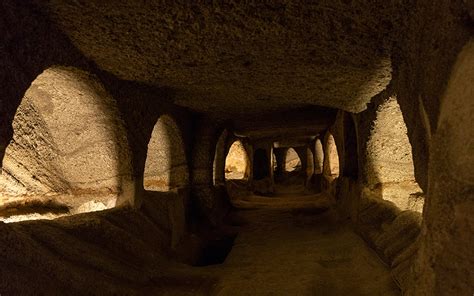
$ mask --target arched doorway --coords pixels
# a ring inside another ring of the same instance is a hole
[[[182,187],[187,186],[189,179],[187,161],[184,149],[182,137],[179,128],[173,119],[167,115],[162,115],[158,120],[154,127],[148,144],[147,157],[145,162],[144,179],[144,189],[148,191],[168,191]]]
[[[14,132],[13,138],[7,148],[3,160],[0,180],[0,219],[8,222],[41,218],[54,218],[60,216],[106,209],[115,206],[119,198],[123,200],[131,198],[127,188],[131,186],[131,165],[126,134],[115,102],[109,95],[96,77],[76,68],[55,66],[46,70],[33,81],[18,108],[12,124]],[[8,216],[1,214],[10,209]]]
[[[248,157],[247,153],[241,141],[237,139],[231,146],[226,157],[225,164],[225,179],[233,179],[244,180],[248,179],[249,175],[250,161]]]
[[[331,181],[339,177],[339,157],[337,148],[335,140],[333,135],[329,131],[326,135],[325,140],[323,168],[323,174],[325,178]]]
[[[439,119],[435,134],[431,140],[430,151],[428,198],[425,205],[423,215],[422,235],[419,240],[420,246],[413,270],[417,272],[418,284],[410,286],[408,290],[409,294],[415,294],[459,295],[472,293],[472,284],[474,280],[474,275],[471,271],[474,266],[472,256],[474,218],[472,214],[474,210],[474,156],[473,152],[474,142],[474,84],[474,39],[470,39],[458,56],[447,84],[446,90],[442,98]],[[450,284],[446,285],[448,279]]]

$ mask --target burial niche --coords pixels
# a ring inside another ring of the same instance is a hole
[[[0,180],[0,219],[7,222],[35,219],[44,219],[79,213],[101,210],[114,207],[119,197],[124,198],[124,189],[131,181],[129,150],[125,131],[114,100],[107,93],[97,78],[84,71],[75,68],[54,66],[46,70],[35,79],[25,94],[16,112],[12,125],[14,133],[3,158]]]
[[[148,191],[168,191],[182,187],[187,186],[189,179],[187,162],[182,137],[179,128],[173,119],[167,115],[162,115],[158,120],[153,129],[148,145],[147,156],[145,164],[144,177],[144,189]]]

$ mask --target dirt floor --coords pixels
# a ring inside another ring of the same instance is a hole
[[[221,275],[214,292],[219,295],[400,295],[400,291],[391,278],[389,270],[361,238],[352,231],[350,225],[336,223],[334,213],[319,213],[315,210],[296,210],[263,209],[259,210],[241,210],[233,214],[245,224],[241,230],[230,253],[224,263],[218,266],[208,267]]]
[[[348,222],[339,221],[337,213],[332,206],[334,202],[330,196],[324,194],[304,193],[304,187],[292,184],[276,185],[274,197],[263,197],[254,195],[238,196],[232,202],[237,209],[230,215],[230,219],[235,224],[240,224],[239,233],[228,256],[223,264],[205,267],[214,274],[219,274],[219,279],[214,290],[215,295],[400,295],[400,290],[391,277],[389,269],[354,231]]]

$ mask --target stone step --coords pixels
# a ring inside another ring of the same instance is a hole
[[[375,244],[378,248],[384,250],[388,248],[394,244],[399,244],[400,240],[407,234],[420,231],[421,220],[421,216],[419,213],[408,211],[403,211],[396,217],[394,221],[385,227],[382,235],[378,239]]]

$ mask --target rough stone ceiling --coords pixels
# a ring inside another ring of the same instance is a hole
[[[310,106],[300,109],[294,109],[290,111],[265,113],[261,113],[258,117],[252,116],[243,116],[234,120],[233,125],[234,131],[236,135],[258,140],[271,139],[274,141],[281,141],[284,139],[298,139],[316,136],[325,130],[334,123],[337,111],[333,109],[321,107]]]
[[[52,18],[82,52],[100,67],[122,79],[169,87],[176,93],[175,103],[215,115],[225,116],[282,110],[312,105],[318,105],[358,112],[364,109],[371,97],[385,88],[391,78],[390,49],[397,21],[398,1],[329,0],[312,3],[305,1],[257,1],[243,4],[236,1],[197,1],[127,1],[79,0],[66,2],[62,0],[39,0],[47,8]]]

